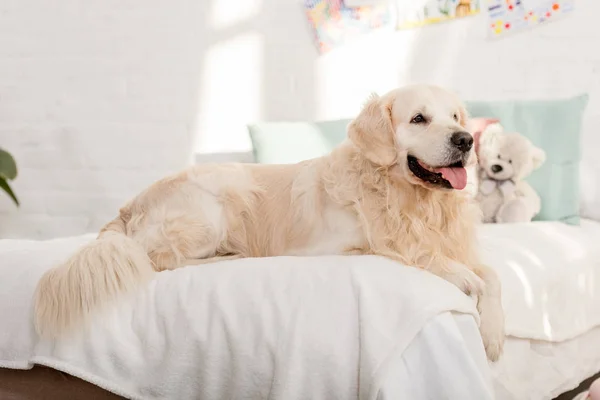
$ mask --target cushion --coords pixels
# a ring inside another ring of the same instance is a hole
[[[256,162],[264,164],[288,164],[319,157],[328,153],[347,137],[346,129],[351,119],[330,120],[332,121],[310,122],[266,122],[247,125],[253,145],[253,149]]]
[[[588,101],[588,94],[560,100],[536,101],[472,101],[466,103],[472,117],[485,117],[498,118],[507,131],[516,131],[526,136],[536,145],[545,150],[547,159],[543,166],[533,173],[527,180],[541,197],[542,209],[534,220],[561,221],[573,224],[579,224],[579,163],[581,159],[581,136],[582,116]]]

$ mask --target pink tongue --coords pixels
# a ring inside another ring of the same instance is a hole
[[[467,173],[465,168],[459,167],[442,167],[435,171],[441,173],[446,180],[449,181],[453,188],[456,189],[461,190],[465,188],[467,183]]]

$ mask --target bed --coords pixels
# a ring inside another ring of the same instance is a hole
[[[481,234],[482,253],[487,263],[494,266],[499,273],[503,284],[503,302],[506,314],[508,339],[505,346],[505,353],[498,363],[491,366],[496,398],[502,400],[551,399],[578,386],[580,382],[600,372],[600,295],[597,285],[600,280],[600,222],[584,219],[578,227],[555,222],[539,222],[517,225],[492,225],[483,227]]]
[[[473,300],[435,276],[376,257],[287,257],[230,261],[217,265],[194,266],[159,274],[148,288],[126,298],[93,320],[90,329],[55,343],[38,339],[31,323],[31,295],[40,274],[85,242],[93,239],[93,235],[39,242],[0,240],[0,368],[0,398],[34,398],[42,386],[46,393],[61,393],[66,382],[78,388],[81,398],[94,398],[93,391],[135,399],[240,398],[341,398],[382,399],[404,398],[517,399],[552,399],[600,370],[600,301],[593,288],[600,272],[600,223],[584,220],[579,228],[551,222],[516,225],[493,225],[481,227],[480,236],[482,257],[501,274],[508,337],[504,355],[498,363],[488,365],[477,329],[478,320]]]

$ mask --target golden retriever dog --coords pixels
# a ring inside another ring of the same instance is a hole
[[[293,255],[298,256],[375,254],[426,270],[452,283],[465,293],[478,296],[481,335],[489,360],[496,360],[502,352],[504,337],[504,318],[500,296],[500,283],[495,272],[479,261],[476,245],[476,224],[480,219],[480,210],[465,190],[467,179],[466,168],[476,163],[472,136],[465,131],[467,116],[463,105],[454,94],[436,86],[415,85],[394,90],[382,96],[370,98],[360,113],[348,126],[348,139],[326,156],[291,165],[223,164],[199,165],[155,183],[124,206],[117,217],[102,229],[97,239],[81,249],[65,263],[47,272],[39,282],[35,300],[35,325],[41,336],[55,337],[83,325],[91,314],[117,299],[119,294],[134,290],[149,280],[155,272],[203,262],[211,262],[231,258]]]

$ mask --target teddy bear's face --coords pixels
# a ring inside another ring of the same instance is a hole
[[[532,171],[540,166],[545,158],[545,154],[541,149],[537,148],[527,139],[520,134],[512,133],[497,134],[485,147],[481,149],[480,158],[480,166],[491,179],[498,180],[511,180],[516,181],[521,180],[530,175]]]

